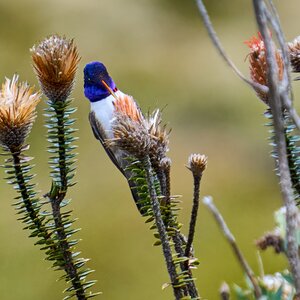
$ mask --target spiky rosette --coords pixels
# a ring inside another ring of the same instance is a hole
[[[113,131],[114,138],[106,142],[111,146],[115,146],[121,149],[126,151],[130,154],[136,158],[141,159],[148,155],[149,151],[150,139],[146,125],[146,122],[141,112],[135,103],[132,97],[126,95],[118,97],[114,103],[115,107],[115,113],[112,127]]]
[[[65,101],[69,96],[73,86],[76,72],[80,58],[74,42],[58,35],[52,35],[47,38],[38,44],[33,46],[31,49],[33,65],[44,93],[52,102],[60,101]]]
[[[18,83],[18,76],[15,75],[11,80],[7,78],[0,92],[0,145],[1,145],[12,152],[19,151],[23,145],[25,140],[31,129],[36,116],[36,107],[40,100],[40,93],[35,93],[33,88],[29,86],[26,82]]]
[[[154,169],[158,168],[162,159],[166,157],[166,154],[169,149],[168,147],[169,143],[169,136],[170,130],[166,130],[166,125],[161,125],[162,121],[161,115],[161,111],[157,108],[153,113],[148,116],[147,123],[148,130],[150,137],[150,153],[149,153],[152,165],[153,165]]]
[[[192,172],[194,176],[196,176],[201,177],[203,173],[206,168],[207,164],[207,156],[199,154],[191,154],[188,160],[187,168]]]
[[[248,58],[250,66],[250,74],[251,78],[254,82],[268,87],[267,70],[266,54],[265,50],[265,46],[260,33],[258,33],[258,37],[253,37],[249,40],[244,43],[250,48],[250,52]],[[275,53],[278,70],[278,79],[282,81],[283,75],[283,71],[284,65],[282,57],[279,51],[276,49]],[[269,106],[268,94],[263,92],[260,90],[256,89],[257,96],[265,103]]]
[[[300,72],[300,36],[299,36],[293,40],[293,42],[288,43],[288,47],[290,56],[290,61],[292,68],[293,72]]]

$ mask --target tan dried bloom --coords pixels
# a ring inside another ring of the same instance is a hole
[[[253,37],[248,41],[245,42],[251,50],[248,56],[250,67],[250,75],[252,80],[257,83],[268,87],[267,70],[267,64],[266,59],[265,46],[260,33],[258,33],[258,37]],[[276,48],[275,55],[276,59],[278,68],[278,79],[282,81],[283,75],[284,63],[280,53]],[[265,103],[269,106],[268,94],[261,91],[257,89],[256,92],[258,97]]]
[[[293,72],[300,72],[300,36],[296,37],[293,42],[288,43],[288,48],[290,56],[290,60]]]
[[[73,40],[69,40],[58,35],[52,35],[41,42],[37,45],[34,45],[31,49],[33,62],[33,66],[37,75],[43,91],[46,96],[53,102],[66,100],[70,94],[74,83],[75,76],[80,59],[77,48],[75,45]]]
[[[191,154],[188,160],[188,163],[187,168],[192,172],[194,176],[202,176],[203,173],[206,168],[207,164],[207,156],[199,154]]]
[[[280,232],[278,232],[278,230],[273,231],[275,232],[269,232],[256,241],[256,246],[261,250],[265,250],[270,247],[273,247],[275,252],[276,253],[280,253],[285,251],[284,248],[284,241],[282,237],[280,236]]]
[[[18,76],[15,75],[11,80],[7,78],[0,92],[0,144],[4,147],[14,152],[20,150],[29,132],[36,117],[36,107],[40,100],[40,93],[34,93],[33,88],[29,86],[26,82],[18,83]]]
[[[148,155],[149,150],[150,140],[146,125],[145,120],[140,110],[137,106],[133,98],[126,95],[122,95],[116,99],[115,104],[115,112],[112,127],[114,138],[108,141],[107,142],[109,146],[116,146],[126,151],[135,157],[141,159]]]
[[[168,150],[170,130],[166,130],[166,125],[161,125],[162,121],[161,112],[158,108],[153,113],[148,116],[147,123],[148,131],[150,135],[151,142],[150,147],[150,156],[152,164],[154,164],[154,167],[158,167],[160,163],[161,160],[165,157]]]
[[[160,160],[160,164],[159,167],[163,170],[169,172],[171,167],[171,163],[172,163],[170,158],[168,157],[164,157],[164,158]]]

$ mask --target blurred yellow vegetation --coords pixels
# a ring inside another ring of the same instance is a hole
[[[109,160],[100,145],[94,138],[88,122],[89,105],[83,94],[82,68],[88,62],[94,60],[103,61],[120,89],[135,97],[144,111],[158,107],[163,108],[164,119],[173,129],[171,134],[172,184],[173,194],[183,194],[181,219],[186,230],[192,198],[192,178],[184,166],[190,153],[205,153],[209,158],[209,165],[202,181],[202,194],[212,194],[254,270],[258,271],[254,240],[273,226],[273,211],[281,205],[278,186],[273,170],[273,162],[269,156],[271,148],[267,144],[267,128],[263,127],[265,120],[262,114],[265,108],[252,91],[235,77],[218,56],[209,41],[193,3],[181,8],[183,1],[170,2],[133,0],[99,1],[95,0],[87,1],[72,0],[60,1],[19,0],[11,2],[5,1],[0,4],[0,66],[2,82],[6,76],[11,77],[16,71],[21,79],[37,85],[31,65],[29,49],[40,40],[52,33],[63,34],[70,38],[74,38],[82,58],[73,95],[75,99],[74,105],[78,107],[76,128],[79,127],[77,185],[70,190],[75,217],[79,218],[77,226],[82,227],[80,249],[83,249],[83,256],[91,258],[90,266],[97,271],[94,276],[98,280],[97,289],[103,291],[103,299],[144,299],[170,299],[172,289],[161,290],[162,283],[168,280],[160,248],[151,248],[154,239],[136,209],[125,181]],[[42,260],[43,255],[21,229],[22,225],[16,221],[15,211],[11,206],[15,192],[1,179],[0,184],[0,234],[1,238],[0,255],[0,296],[4,300],[60,299],[64,283],[56,281],[56,275],[49,270],[50,264]],[[241,270],[210,215],[201,206],[195,245],[196,254],[200,262],[199,269],[195,271],[201,296],[208,299],[217,299],[218,289],[223,280],[240,284]],[[226,48],[237,65],[247,74],[248,68],[244,61],[248,51],[243,42],[256,33],[250,0],[229,2],[207,1],[212,12],[212,19]],[[30,137],[31,155],[36,157],[35,162],[41,189],[48,190],[48,172],[45,135],[42,116],[44,104],[40,104],[37,119]],[[287,39],[291,40],[299,34],[298,17],[299,5],[297,0],[278,3],[278,8]],[[286,262],[268,252],[262,256],[266,272],[272,272],[286,267]],[[296,99],[300,89],[295,82]],[[223,8],[228,5],[233,5],[233,10]],[[115,259],[121,256],[123,260]]]

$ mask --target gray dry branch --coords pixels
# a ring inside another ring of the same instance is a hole
[[[274,121],[275,136],[277,145],[279,176],[280,174],[280,184],[282,195],[287,212],[286,217],[287,227],[286,232],[288,244],[287,256],[295,282],[296,296],[300,300],[300,266],[298,254],[298,245],[295,237],[297,208],[293,196],[292,186],[290,172],[288,164],[285,138],[284,133],[284,123],[282,112],[284,107],[287,110],[296,127],[300,130],[300,119],[292,103],[292,95],[293,97],[289,72],[289,58],[287,53],[285,39],[280,24],[278,14],[272,1],[268,0],[268,7],[264,0],[253,0],[255,14],[258,26],[266,46],[266,51],[269,86],[258,86],[250,80],[244,77],[228,57],[219,41],[202,0],[196,0],[199,11],[203,19],[204,24],[215,47],[225,61],[242,80],[257,90],[269,93],[270,101],[270,105]],[[285,67],[283,79],[280,83],[277,74],[277,66],[273,43],[269,33],[270,28],[274,30],[282,53]]]
[[[266,7],[264,1],[260,0],[253,0],[254,8],[258,26],[259,28],[266,48],[267,70],[269,89],[269,102],[273,117],[275,133],[275,138],[277,146],[278,160],[278,165],[281,191],[286,209],[286,223],[287,245],[287,255],[294,280],[296,291],[296,297],[300,300],[300,263],[298,253],[298,246],[296,238],[296,224],[297,208],[293,196],[292,184],[287,155],[287,148],[284,130],[284,121],[282,111],[282,104],[280,94],[280,89],[288,96],[289,93],[288,84],[285,83],[286,89],[282,89],[282,84],[277,75],[278,71],[275,55],[274,45],[270,35],[268,25],[266,13]]]

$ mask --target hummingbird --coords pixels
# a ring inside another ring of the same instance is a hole
[[[126,168],[130,162],[124,158],[129,156],[125,151],[115,147],[109,147],[106,142],[106,140],[114,138],[112,127],[112,123],[114,119],[115,105],[116,99],[121,99],[125,96],[129,97],[119,90],[107,70],[103,63],[95,61],[87,64],[84,69],[84,92],[85,96],[90,102],[90,106],[91,110],[89,114],[89,120],[95,138],[100,141],[106,152],[114,164],[125,177],[128,183],[135,202],[140,212],[142,207],[138,202],[139,198],[136,188],[135,182],[131,179],[132,173]],[[139,110],[138,106],[131,96],[130,98],[133,102],[132,104]]]

